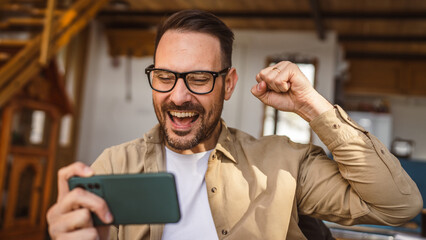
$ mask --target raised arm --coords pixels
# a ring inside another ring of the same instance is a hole
[[[333,154],[334,161],[328,158],[320,148],[314,146],[307,152],[305,161],[301,164],[298,180],[297,197],[299,212],[343,224],[369,223],[395,225],[401,224],[417,215],[423,206],[421,196],[416,185],[402,168],[399,162],[378,139],[353,122],[339,106],[334,107],[314,89],[295,64],[288,62],[281,62],[274,66],[263,69],[256,77],[257,83],[252,89],[252,93],[264,103],[283,111],[295,112],[307,121],[323,142]]]

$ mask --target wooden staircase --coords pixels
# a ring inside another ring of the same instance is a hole
[[[6,2],[0,4],[0,108],[38,73],[46,66],[51,58],[91,21],[96,14],[108,0],[79,0],[71,1],[63,0],[59,1],[55,0],[6,0]],[[13,38],[13,36],[19,36],[25,39]]]
[[[76,54],[82,56],[85,50],[71,49],[77,41],[71,41],[79,32],[83,30],[96,14],[109,0],[8,0],[0,0],[0,239],[23,239],[42,240],[46,239],[47,228],[45,215],[54,195],[55,169],[63,157],[75,147],[75,142],[64,148],[58,146],[58,134],[62,116],[67,113],[74,113],[74,117],[78,117],[65,89],[62,73],[59,73],[55,58],[59,50],[70,43],[66,51],[74,51],[82,54]],[[38,143],[27,141],[33,127],[34,118],[35,114],[42,114],[46,120],[42,124],[44,133],[40,135],[43,140]],[[82,78],[80,70],[75,79]]]

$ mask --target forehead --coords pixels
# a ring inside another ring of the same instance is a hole
[[[211,68],[216,68],[220,66],[221,62],[221,52],[220,43],[218,38],[209,34],[189,31],[167,30],[161,38],[158,45],[156,55],[156,67],[166,67],[181,71],[188,70],[193,70],[194,68],[198,68],[198,70],[214,70]]]

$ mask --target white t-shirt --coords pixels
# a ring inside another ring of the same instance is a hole
[[[181,214],[181,218],[179,222],[165,225],[162,238],[164,240],[185,240],[190,239],[217,240],[218,238],[211,213],[207,195],[206,183],[204,177],[207,169],[208,159],[211,151],[188,155],[178,154],[166,148],[166,165],[167,171],[175,175],[178,196]]]

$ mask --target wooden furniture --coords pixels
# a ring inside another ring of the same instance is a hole
[[[51,63],[48,69],[31,81],[27,87],[12,99],[1,109],[0,174],[0,239],[4,240],[11,239],[45,239],[46,229],[46,213],[50,203],[54,180],[55,164],[59,124],[63,114],[72,113],[72,107],[67,97],[55,64]]]

